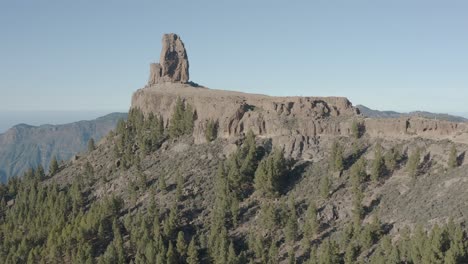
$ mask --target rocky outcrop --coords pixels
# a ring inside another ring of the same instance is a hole
[[[160,83],[168,82],[183,83],[187,83],[189,79],[189,64],[187,55],[184,44],[178,35],[174,34],[164,34],[162,40],[162,48],[159,63],[152,63],[150,66],[150,74],[148,84],[150,86]]]
[[[358,117],[358,112],[346,98],[336,97],[273,97],[269,96],[193,87],[189,85],[182,84],[164,83],[148,88],[141,89],[134,93],[132,100],[132,108],[139,108],[145,113],[154,113],[162,116],[166,123],[171,117],[175,103],[178,97],[191,104],[196,111],[196,117],[193,135],[196,143],[205,142],[205,131],[208,120],[212,120],[218,123],[218,138],[231,138],[242,137],[250,128],[257,136],[265,138],[271,138],[274,144],[284,147],[286,152],[293,157],[298,157],[313,149],[315,137],[322,135],[345,135],[349,134],[351,123],[354,117]]]
[[[404,139],[415,137],[419,137],[436,140],[448,139],[457,142],[464,143],[468,143],[467,139],[468,137],[468,123],[461,123],[439,120],[429,119],[417,117],[412,117],[410,118],[396,118],[392,119],[384,118],[366,118],[364,121],[366,132],[373,137],[380,137]]]
[[[468,143],[468,124],[420,118],[400,118],[390,119],[364,118],[359,115],[359,111],[345,98],[339,97],[277,97],[203,88],[196,88],[186,84],[163,83],[149,88],[141,89],[134,93],[132,100],[132,108],[139,108],[145,113],[154,113],[162,116],[167,124],[172,115],[175,103],[178,97],[191,104],[196,112],[196,117],[193,135],[197,144],[205,142],[205,132],[208,121],[212,120],[218,123],[218,137],[232,140],[241,137],[250,129],[261,138],[270,139],[274,145],[284,148],[287,155],[294,158],[313,159],[320,153],[316,141],[337,136],[351,136],[351,124],[356,120],[364,125],[366,136],[403,140],[418,137],[436,140],[448,139],[460,143]]]

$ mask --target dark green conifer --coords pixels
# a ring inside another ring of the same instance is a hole
[[[93,138],[90,138],[88,141],[87,148],[88,146],[88,152],[91,152],[95,150],[96,149],[95,142]]]
[[[188,247],[187,260],[187,264],[199,264],[198,251],[194,238],[193,237]]]
[[[58,162],[56,158],[56,156],[54,156],[51,161],[49,167],[49,175],[52,176],[56,174],[58,172],[59,168]]]
[[[331,185],[330,180],[328,175],[326,175],[322,177],[320,181],[320,195],[323,197],[321,198],[327,199],[330,195],[330,191]]]
[[[455,146],[456,145],[452,145],[449,156],[448,163],[448,167],[450,168],[454,168],[458,166],[458,161],[457,150]]]
[[[373,182],[377,182],[383,175],[385,171],[385,164],[384,159],[382,153],[382,148],[380,144],[377,144],[376,148],[375,146],[374,159],[372,165],[372,167],[371,178]]]

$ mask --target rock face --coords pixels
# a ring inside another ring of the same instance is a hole
[[[189,64],[187,55],[184,44],[178,35],[174,34],[164,34],[162,40],[162,48],[159,63],[152,63],[150,66],[150,74],[148,84],[150,86],[160,83],[170,82],[175,83],[186,83],[189,79]]]
[[[401,140],[407,140],[418,137],[434,140],[449,140],[460,143],[468,143],[468,124],[420,118],[364,118],[359,112],[345,97],[277,97],[203,88],[197,88],[186,84],[168,83],[161,83],[154,86],[138,90],[132,97],[132,108],[139,108],[146,114],[153,113],[157,115],[161,115],[167,124],[172,115],[175,104],[178,97],[194,107],[196,117],[193,134],[196,143],[206,142],[205,133],[208,121],[212,120],[218,124],[217,137],[233,141],[243,136],[250,128],[259,138],[270,139],[273,145],[284,148],[286,155],[295,158],[315,160],[321,152],[318,146],[318,141],[339,136],[350,136],[352,123],[356,121],[363,124],[366,135],[375,138],[385,138]]]
[[[418,137],[436,140],[442,140],[447,139],[461,143],[468,143],[468,123],[460,123],[441,120],[436,120],[417,117],[412,117],[410,118],[394,118],[390,119],[386,118],[366,118],[364,121],[366,131],[370,136],[375,137],[395,138],[400,139],[406,139],[414,137]]]
[[[308,157],[314,152],[315,138],[322,135],[346,135],[350,133],[350,128],[353,118],[358,118],[358,112],[345,97],[277,97],[203,88],[197,88],[184,84],[165,83],[142,89],[134,93],[132,100],[132,108],[138,108],[147,114],[152,112],[157,115],[161,115],[167,124],[172,115],[175,104],[178,97],[182,98],[185,102],[191,104],[196,112],[196,117],[193,135],[196,143],[206,142],[205,135],[206,126],[209,120],[215,121],[218,125],[218,138],[233,139],[241,137],[250,129],[258,136],[264,138],[271,138],[274,144],[285,148],[286,153],[293,157]]]

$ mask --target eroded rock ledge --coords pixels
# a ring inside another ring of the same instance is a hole
[[[197,144],[205,142],[205,131],[209,119],[218,123],[218,137],[233,140],[242,136],[250,129],[258,136],[264,138],[271,138],[274,145],[285,148],[286,154],[291,157],[309,159],[318,153],[317,147],[317,140],[337,136],[350,136],[353,121],[363,123],[366,135],[374,137],[401,139],[409,139],[413,137],[420,137],[435,140],[450,140],[461,143],[468,143],[468,125],[464,123],[458,123],[420,118],[379,119],[368,118],[364,119],[348,99],[341,97],[279,97],[194,87],[186,84],[170,83],[163,83],[135,91],[132,100],[132,108],[138,108],[147,114],[151,112],[162,116],[167,124],[172,114],[178,96],[193,106],[196,112],[196,117],[193,135]]]
[[[346,98],[338,97],[274,97],[263,95],[191,87],[190,85],[165,83],[142,89],[134,93],[132,100],[132,108],[139,108],[146,114],[151,112],[162,116],[167,123],[171,116],[178,97],[191,104],[196,111],[196,117],[193,135],[196,143],[205,142],[205,130],[209,119],[218,123],[218,138],[235,138],[241,136],[250,129],[258,136],[272,139],[274,144],[283,146],[288,154],[295,157],[301,156],[305,150],[310,149],[314,143],[314,138],[320,135],[346,135],[350,133],[351,122],[354,117],[358,117],[358,111]]]

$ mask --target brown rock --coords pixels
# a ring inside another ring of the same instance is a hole
[[[161,77],[161,65],[158,63],[154,63],[150,64],[150,74],[148,82],[148,85],[153,85],[159,82]]]
[[[187,54],[183,43],[178,35],[172,33],[163,35],[162,42],[162,48],[159,63],[152,63],[150,66],[150,74],[148,84],[150,86],[158,83],[171,82],[176,83],[174,82],[185,83],[189,81],[189,64]]]
[[[331,204],[327,204],[319,214],[319,218],[323,221],[326,222],[330,222],[337,219],[337,214],[335,206]]]
[[[319,135],[348,135],[351,122],[357,111],[346,98],[332,97],[276,97],[202,88],[196,88],[186,84],[168,83],[160,83],[155,87],[141,89],[134,93],[132,100],[132,108],[138,108],[146,114],[154,113],[163,117],[165,124],[167,124],[172,114],[178,96],[191,105],[196,111],[196,117],[193,135],[196,143],[206,142],[205,133],[207,120],[213,120],[219,124],[217,136],[233,142],[250,130],[262,138],[271,138],[274,145],[284,147],[288,156],[299,157],[309,150],[315,152],[315,137]],[[308,158],[313,154],[307,154]]]
[[[465,123],[459,123],[441,120],[436,120],[417,117],[412,117],[410,118],[367,118],[364,123],[366,131],[370,136],[391,138],[406,139],[414,137],[419,137],[436,140],[440,140],[447,139],[464,143],[466,143],[466,139],[462,137],[468,133],[468,125]]]

